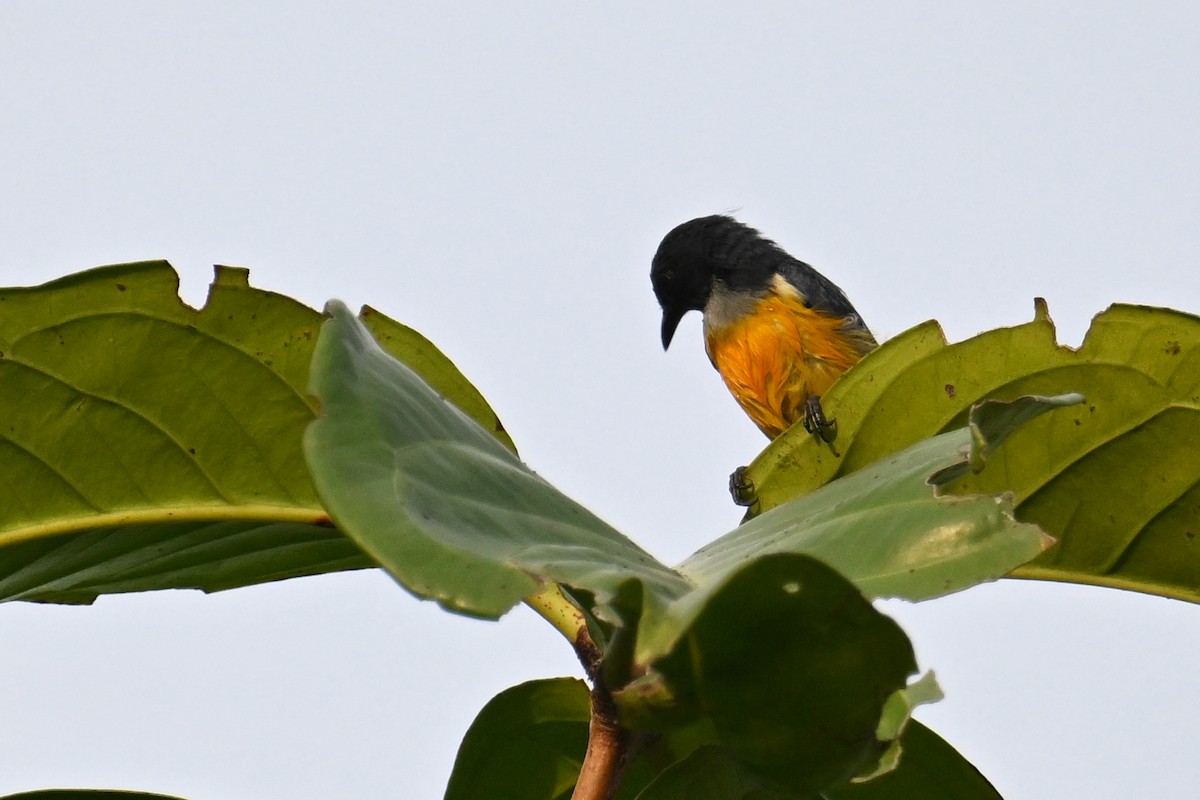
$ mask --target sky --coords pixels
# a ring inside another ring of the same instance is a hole
[[[880,339],[934,317],[952,340],[1032,319],[1034,296],[1046,297],[1064,343],[1078,344],[1093,315],[1116,301],[1200,310],[1200,5],[1184,2],[765,3],[449,3],[69,2],[8,0],[0,33],[0,285],[30,285],[100,264],[166,257],[180,271],[184,299],[201,305],[214,263],[250,266],[252,283],[319,307],[329,298],[373,306],[431,337],[491,401],[530,466],[668,563],[737,525],[725,486],[731,468],[750,462],[766,441],[734,404],[702,352],[698,314],[687,317],[665,355],[647,270],[659,239],[678,222],[731,211],[840,284]],[[581,673],[562,638],[524,607],[493,623],[454,617],[410,596],[377,571],[310,578],[211,595],[180,591],[103,598],[86,609],[9,603],[0,609],[0,793],[56,786],[139,788],[192,798],[440,797],[460,738],[480,706],[503,688],[529,679]],[[1095,588],[1003,581],[919,605],[885,603],[913,638],[922,667],[935,669],[948,698],[918,714],[980,768],[1008,798],[1191,796],[1200,778],[1191,743],[1200,692],[1193,665],[1200,634],[1200,609],[1180,602]]]

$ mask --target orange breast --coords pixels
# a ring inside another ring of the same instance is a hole
[[[721,330],[710,330],[706,337],[706,349],[712,362],[745,412],[769,438],[775,438],[802,416],[806,400],[812,394],[822,395],[835,380],[866,353],[874,343],[868,335],[844,328],[842,320],[805,307],[798,299],[786,298],[772,293],[761,299],[753,312]]]

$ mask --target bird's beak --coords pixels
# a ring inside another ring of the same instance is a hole
[[[663,314],[661,333],[663,348],[667,349],[682,318],[686,313],[688,309],[664,309]]]

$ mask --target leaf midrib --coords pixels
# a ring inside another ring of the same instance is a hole
[[[74,535],[101,528],[142,525],[239,521],[273,523],[292,523],[332,526],[324,509],[315,507],[260,505],[234,505],[224,506],[207,505],[203,506],[183,506],[110,512],[65,519],[57,519],[43,524],[31,525],[0,531],[0,547],[46,538]]]

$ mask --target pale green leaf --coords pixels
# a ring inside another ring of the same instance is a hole
[[[344,306],[333,302],[314,357],[311,391],[321,402],[322,413],[305,434],[305,448],[320,494],[338,526],[410,592],[437,601],[450,611],[496,618],[520,600],[556,581],[606,598],[615,594],[623,581],[636,577],[665,597],[675,597],[689,588],[682,578],[533,472],[490,434],[431,389],[416,373],[384,352]]]

